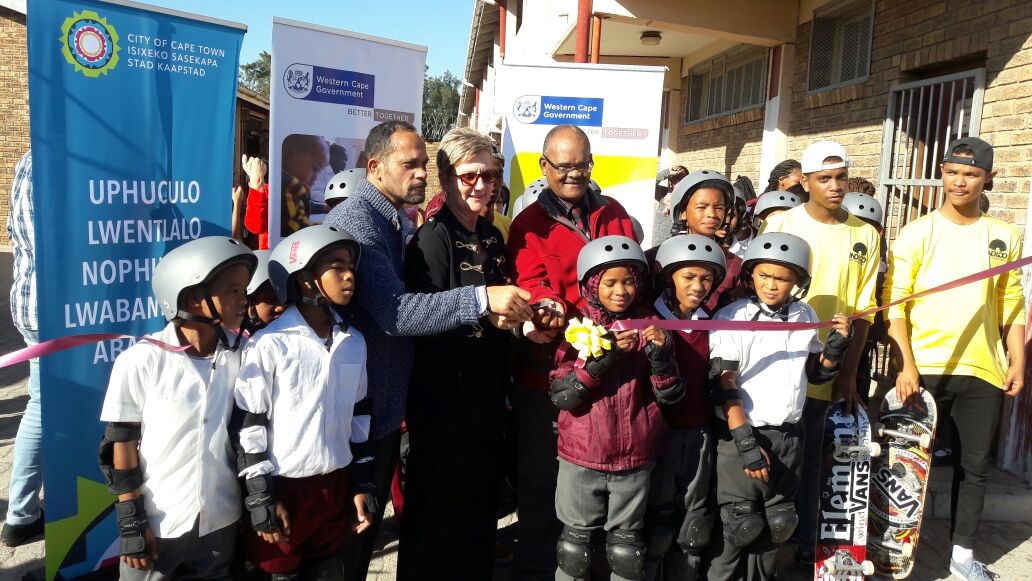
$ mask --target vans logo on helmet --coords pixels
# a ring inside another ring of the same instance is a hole
[[[868,250],[865,244],[861,242],[854,243],[854,245],[850,254],[850,260],[863,264],[867,261]]]
[[[1005,260],[1008,258],[1007,251],[1007,244],[1000,239],[995,239],[990,242],[988,255],[992,258],[1000,260]]]
[[[291,243],[288,261],[292,264],[298,262],[298,256],[297,258],[298,250],[300,245],[300,241],[294,241]]]

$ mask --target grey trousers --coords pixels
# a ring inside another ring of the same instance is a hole
[[[731,503],[750,500],[762,502],[765,508],[794,503],[799,486],[802,461],[802,441],[799,426],[790,424],[780,427],[757,427],[757,438],[760,444],[771,456],[770,478],[768,483],[748,477],[744,472],[742,459],[729,433],[722,434],[717,443],[716,475],[716,498],[718,506],[722,508]],[[712,558],[708,575],[709,580],[775,580],[777,546],[772,542],[769,529],[765,527],[759,537],[748,546],[740,548],[727,541],[723,534],[722,512],[710,539],[710,554]]]
[[[121,562],[119,566],[119,578],[124,581],[159,581],[175,579],[188,580],[231,580],[230,569],[236,545],[237,527],[236,523],[202,536],[198,536],[198,523],[196,521],[192,530],[177,538],[156,538],[158,557],[152,569],[145,571],[134,569]]]
[[[670,445],[666,454],[658,459],[652,471],[646,518],[646,531],[654,526],[649,517],[664,508],[672,508],[675,516],[672,533],[676,534],[685,524],[685,520],[704,516],[712,521],[713,507],[710,501],[713,478],[715,439],[710,429],[708,427],[692,430],[670,430]],[[649,581],[694,581],[701,578],[702,551],[684,551],[675,539],[666,552],[660,558],[650,558],[646,561],[645,578]]]
[[[621,472],[603,472],[579,466],[560,459],[555,499],[556,515],[565,526],[588,532],[603,530],[609,532],[617,529],[637,532],[643,528],[652,464]],[[577,579],[556,568],[555,581],[573,581]],[[610,579],[618,581],[626,581],[621,577],[611,574]]]

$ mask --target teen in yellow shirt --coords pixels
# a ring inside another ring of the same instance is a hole
[[[953,544],[950,569],[955,576],[969,580],[984,580],[993,577],[984,564],[974,559],[973,550],[983,503],[989,458],[1004,395],[1014,397],[1023,389],[1025,314],[1019,270],[929,296],[888,310],[888,336],[901,369],[895,384],[900,400],[916,395],[921,385],[935,397],[940,418],[950,418],[955,467],[951,536]],[[981,139],[970,137],[953,141],[942,164],[944,202],[940,209],[905,226],[890,250],[884,297],[890,301],[1020,258],[1020,238],[1016,227],[983,215],[978,205],[983,190],[992,188],[993,147]]]

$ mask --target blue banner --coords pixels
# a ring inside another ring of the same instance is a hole
[[[230,226],[236,84],[242,27],[91,0],[32,2],[27,15],[31,136],[40,340],[76,334],[110,332],[140,335],[161,329],[164,323],[149,282],[158,257],[186,241],[209,235],[228,235]],[[74,578],[117,562],[117,536],[112,508],[114,497],[107,491],[97,465],[97,449],[103,428],[99,416],[112,362],[131,342],[118,339],[50,355],[41,360],[44,475],[46,494],[46,578]]]
[[[600,98],[525,95],[518,98],[514,103],[513,115],[518,121],[528,124],[543,124],[552,125],[571,124],[583,127],[601,127],[603,120],[603,109],[604,99]]]

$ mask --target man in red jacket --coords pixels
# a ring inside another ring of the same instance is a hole
[[[566,313],[576,316],[585,303],[580,296],[576,265],[578,253],[590,240],[609,235],[635,236],[630,216],[615,199],[588,191],[593,164],[589,139],[581,129],[572,125],[558,125],[547,134],[539,164],[549,187],[513,221],[508,240],[508,251],[514,262],[516,285],[531,293],[538,316],[523,326],[523,333],[529,341],[521,341],[514,351],[514,388],[510,396],[518,421],[517,473],[518,477],[518,549],[514,565],[515,579],[553,579],[557,565],[555,546],[563,525],[556,519],[554,503],[558,469],[556,439],[558,410],[548,398],[549,377],[565,324]]]

